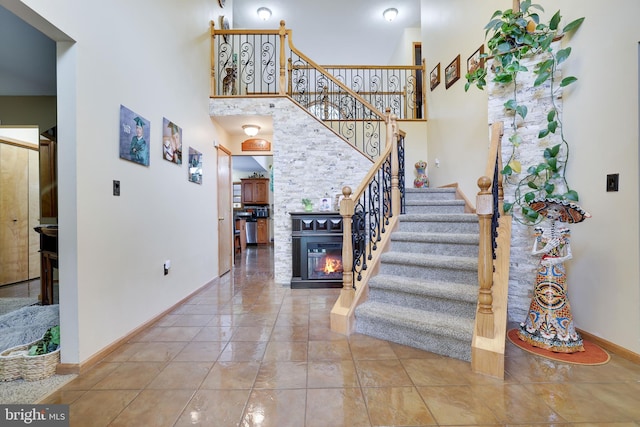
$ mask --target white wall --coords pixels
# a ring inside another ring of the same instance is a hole
[[[212,123],[208,113],[209,73],[209,21],[220,13],[218,3],[212,0],[111,2],[92,3],[75,0],[48,1],[32,0],[25,3],[75,41],[58,45],[58,110],[59,162],[61,331],[63,343],[62,363],[79,363],[160,313],[217,276],[216,152],[213,145],[214,140],[224,143],[225,139]],[[146,167],[118,158],[119,110],[121,103],[151,121],[150,165]],[[183,154],[190,146],[204,153],[202,186],[188,182],[186,165],[178,166],[161,158],[162,117],[176,122],[183,130]],[[112,179],[121,182],[121,197],[112,196]],[[171,259],[171,272],[164,277],[162,266],[165,259]]]
[[[617,0],[612,3],[561,0],[557,2],[540,2],[549,16],[559,9],[565,24],[584,15],[586,21],[574,36],[562,41],[573,47],[572,55],[563,65],[563,74],[578,76],[578,82],[564,92],[565,135],[571,147],[571,157],[568,172],[569,184],[579,192],[581,205],[594,217],[572,228],[572,246],[574,259],[567,263],[570,300],[577,327],[601,337],[636,353],[640,353],[640,280],[638,268],[639,250],[638,163],[638,48],[640,29],[635,21],[640,12],[640,3],[634,0]],[[477,192],[476,181],[483,169],[488,145],[486,93],[473,89],[464,94],[464,74],[450,90],[444,90],[444,81],[428,96],[429,114],[428,131],[430,164],[436,156],[441,160],[440,169],[431,169],[432,186],[458,181],[467,195],[474,199]],[[466,60],[484,40],[484,27],[495,10],[511,8],[511,1],[421,0],[423,49],[430,71],[438,61],[443,69],[457,54],[461,54],[462,73],[466,72]],[[606,193],[606,174],[620,173],[620,192]]]

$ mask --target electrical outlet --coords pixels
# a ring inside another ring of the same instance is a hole
[[[168,275],[170,267],[170,260],[166,260],[164,263],[163,268],[164,266],[164,275]]]

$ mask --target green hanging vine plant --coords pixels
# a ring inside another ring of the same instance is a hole
[[[504,202],[504,211],[513,213],[514,206],[520,207],[523,219],[515,218],[520,222],[529,224],[539,222],[539,214],[530,208],[528,203],[535,199],[543,197],[574,201],[579,201],[578,193],[570,187],[566,179],[566,167],[569,157],[569,147],[563,132],[561,119],[554,95],[558,89],[574,83],[577,79],[572,76],[563,78],[559,83],[553,80],[557,67],[568,58],[571,52],[571,47],[566,47],[555,52],[551,46],[553,41],[578,29],[585,18],[577,19],[568,24],[560,31],[559,27],[561,19],[560,11],[556,12],[548,23],[541,23],[537,11],[545,11],[539,4],[531,4],[531,0],[526,0],[521,3],[520,10],[495,11],[485,29],[485,38],[491,34],[487,42],[488,52],[481,55],[483,65],[471,73],[466,74],[465,92],[473,85],[482,90],[487,84],[487,67],[492,65],[494,73],[493,81],[500,84],[513,86],[513,97],[504,103],[505,113],[512,116],[512,125],[514,132],[509,139],[512,144],[512,150],[509,158],[501,172],[508,183],[515,186],[513,202]],[[544,53],[546,58],[535,64],[533,72],[536,76],[534,88],[549,81],[552,106],[546,114],[546,123],[538,134],[539,140],[555,133],[560,136],[561,143],[544,149],[540,163],[528,167],[525,177],[520,177],[521,165],[517,158],[517,150],[524,141],[518,131],[517,122],[519,116],[523,121],[528,113],[527,105],[518,103],[516,86],[518,74],[529,70],[523,65],[522,60]],[[494,59],[489,66],[487,59]],[[567,192],[559,193],[564,187]]]

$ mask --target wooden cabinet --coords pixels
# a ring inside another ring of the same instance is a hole
[[[269,243],[268,236],[268,226],[267,219],[265,218],[258,218],[257,221],[257,244],[267,244]]]
[[[242,202],[244,205],[259,204],[269,204],[269,178],[252,178],[250,179],[241,179],[242,195]]]

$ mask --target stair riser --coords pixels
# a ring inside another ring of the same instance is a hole
[[[467,244],[443,243],[431,243],[402,241],[394,241],[392,236],[392,239],[390,248],[392,251],[401,252],[416,253],[438,255],[453,256],[474,257],[478,257],[478,244],[473,245]]]
[[[471,319],[475,318],[477,302],[470,303],[466,301],[457,301],[449,299],[436,298],[423,295],[408,294],[401,291],[395,291],[387,289],[379,289],[370,286],[369,291],[369,299],[373,301],[379,301],[400,306],[436,312],[441,312]]]
[[[462,270],[438,267],[434,267],[426,268],[422,266],[389,264],[391,263],[381,262],[380,267],[380,273],[404,277],[419,278],[427,280],[448,281],[465,284],[474,285],[478,284],[478,275],[477,271]]]
[[[436,200],[456,200],[455,192],[411,192],[407,191],[409,192],[405,192],[405,202],[417,201]]]
[[[454,205],[415,205],[405,204],[405,213],[410,214],[421,214],[425,213],[436,214],[442,213],[453,214],[465,213],[464,210],[464,206]]]
[[[460,233],[464,234],[469,233],[479,234],[479,226],[477,222],[447,222],[425,221],[409,221],[400,219],[399,231],[422,233]]]
[[[404,345],[420,349],[442,355],[455,358],[466,361],[471,361],[471,336],[466,342],[449,337],[444,337],[427,330],[386,323],[382,324],[369,322],[366,316],[360,316],[357,322],[356,331],[363,334]]]

